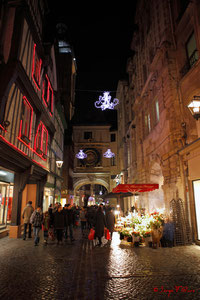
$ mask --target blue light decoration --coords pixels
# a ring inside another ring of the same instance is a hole
[[[87,154],[82,151],[84,150],[80,150],[79,153],[76,154],[76,157],[79,159],[85,159],[87,156]]]
[[[103,156],[107,158],[111,158],[115,156],[116,155],[112,152],[111,151],[109,148],[103,155]]]
[[[103,96],[99,96],[99,100],[95,102],[95,107],[97,108],[101,108],[102,112],[103,111],[107,109],[114,109],[114,108],[119,102],[120,101],[116,98],[115,98],[112,103],[111,100],[110,92],[107,91],[103,93]]]

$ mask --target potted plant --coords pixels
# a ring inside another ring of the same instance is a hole
[[[152,230],[152,245],[155,249],[156,248],[160,245],[160,240],[162,236],[163,230],[163,226],[162,228],[163,222],[163,216],[158,214],[159,213],[153,213],[153,220],[151,220],[150,225],[150,226]]]
[[[152,237],[151,230],[147,230],[149,231],[143,231],[142,234],[144,240],[145,246],[149,246],[150,242],[152,242]]]
[[[134,244],[137,243],[139,244],[140,240],[140,232],[138,231],[133,231],[132,234],[132,240]]]

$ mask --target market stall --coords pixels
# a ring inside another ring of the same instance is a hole
[[[152,243],[152,246],[157,248],[161,239],[164,221],[164,214],[157,212],[145,215],[140,215],[136,213],[129,213],[129,215],[125,217],[119,217],[116,222],[115,229],[120,234],[120,240],[125,241],[133,245],[137,246],[141,245],[150,246]]]

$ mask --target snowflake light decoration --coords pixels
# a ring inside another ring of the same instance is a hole
[[[79,159],[83,159],[87,157],[87,154],[82,151],[84,150],[80,150],[79,153],[76,154],[76,157]]]
[[[103,155],[103,156],[107,158],[111,158],[115,156],[116,155],[112,152],[111,151],[109,148]]]
[[[116,98],[115,98],[112,103],[111,100],[110,92],[107,91],[103,93],[103,96],[99,96],[99,100],[95,102],[95,106],[96,108],[100,108],[103,110],[101,111],[108,109],[114,109],[114,108],[119,102],[120,101]]]

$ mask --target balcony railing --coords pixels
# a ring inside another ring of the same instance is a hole
[[[189,60],[188,60],[180,71],[181,76],[183,77],[192,67],[196,62],[197,61],[199,57],[198,52],[199,51],[195,49],[192,54],[189,58]]]

